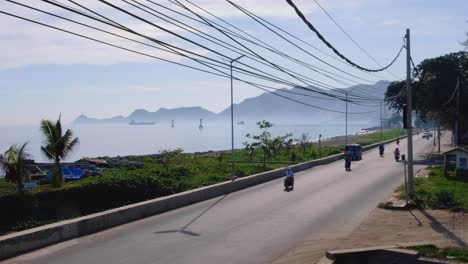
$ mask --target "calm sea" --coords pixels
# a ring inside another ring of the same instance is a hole
[[[131,126],[126,124],[110,125],[76,125],[64,126],[73,130],[75,136],[79,137],[80,145],[69,157],[66,161],[74,161],[83,157],[114,156],[152,154],[164,149],[182,148],[186,152],[193,152],[213,150],[226,150],[231,148],[231,132],[230,123],[213,123],[205,122],[204,127],[200,131],[198,123],[180,123],[171,128],[170,124],[158,124],[151,126]],[[5,151],[13,144],[22,144],[28,140],[28,151],[37,162],[47,161],[39,151],[43,140],[39,130],[39,126],[0,126],[0,154]],[[297,138],[303,133],[308,133],[313,140],[317,139],[320,133],[325,138],[346,134],[344,124],[317,124],[307,125],[276,124],[269,131],[275,136],[293,132],[293,138]],[[235,124],[235,148],[242,148],[246,133],[257,134],[259,130],[254,123],[246,122],[245,126]],[[373,126],[373,124],[365,123],[353,123],[348,125],[349,134],[358,132],[362,129]]]

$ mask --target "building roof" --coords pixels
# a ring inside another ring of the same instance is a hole
[[[449,154],[456,151],[460,151],[464,152],[468,154],[468,150],[460,147],[457,147],[453,148],[447,151],[442,153],[442,154],[447,155],[445,154]]]

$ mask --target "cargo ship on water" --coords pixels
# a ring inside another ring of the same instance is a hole
[[[132,121],[128,124],[131,125],[155,125],[155,122],[137,122],[133,120],[130,120]]]

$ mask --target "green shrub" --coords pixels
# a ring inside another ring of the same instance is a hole
[[[0,223],[1,229],[5,229],[6,226],[9,226],[15,223],[23,221],[30,220],[38,216],[39,209],[38,202],[35,196],[27,194],[23,195],[17,194],[13,194],[0,197],[0,207],[2,211],[2,215],[0,218]]]
[[[457,205],[458,204],[456,200],[455,201],[455,196],[453,192],[444,190],[442,190],[435,194],[436,199],[436,203],[440,205],[441,206],[448,207],[452,207]]]
[[[0,196],[9,195],[15,194],[17,191],[17,187],[15,183],[10,182],[3,180],[5,179],[0,179]]]
[[[27,195],[9,195],[0,197],[0,208],[7,214],[2,214],[0,221],[1,229],[10,228],[19,224],[34,220],[39,222],[44,220],[69,218],[92,213],[154,198],[175,193],[185,189],[185,186],[179,181],[187,171],[183,168],[172,168],[157,174],[139,174],[138,170],[126,169],[112,169],[106,172],[104,176],[90,177],[80,181],[65,184],[62,188],[45,189],[39,192],[34,192]]]

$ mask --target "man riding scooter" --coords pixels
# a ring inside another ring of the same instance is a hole
[[[381,144],[379,146],[379,153],[382,158],[384,155],[384,146],[385,145]]]
[[[400,152],[398,148],[396,148],[394,152],[395,161],[398,162],[399,162],[400,156]]]
[[[352,156],[349,154],[345,154],[344,158],[345,160],[345,170],[347,171],[351,171],[351,166]]]
[[[284,181],[284,185],[285,189],[288,189],[290,186],[292,190],[294,187],[294,173],[293,171],[289,166],[286,170],[286,177]]]

